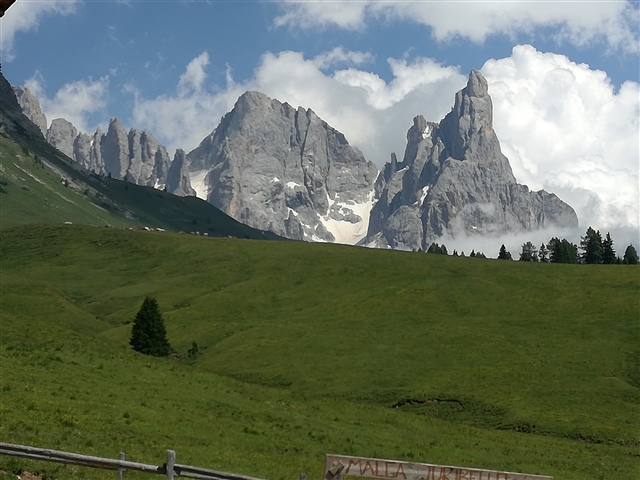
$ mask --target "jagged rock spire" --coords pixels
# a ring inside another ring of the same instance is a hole
[[[180,149],[177,149],[168,172],[166,186],[168,192],[181,196],[196,196],[196,191],[191,186],[189,175],[188,164],[184,150]]]
[[[551,225],[564,226],[578,226],[577,217],[573,209],[555,196],[544,191],[530,192],[526,186],[517,184],[507,158],[502,154],[497,136],[492,126],[493,110],[487,82],[479,71],[473,69],[465,87],[456,94],[452,111],[438,124],[426,121],[421,115],[416,116],[407,135],[407,145],[402,163],[396,168],[384,168],[385,175],[379,182],[380,199],[372,211],[366,244],[405,249],[426,249],[429,243],[446,234],[453,236],[481,234],[498,234],[510,231],[533,230]]]
[[[48,123],[45,115],[42,111],[38,100],[30,91],[27,87],[13,87],[14,92],[23,114],[39,127],[43,135],[46,135],[47,131]]]

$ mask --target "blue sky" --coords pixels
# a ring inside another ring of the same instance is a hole
[[[63,116],[83,131],[105,130],[110,117],[118,116],[126,127],[150,130],[172,153],[175,148],[193,149],[214,128],[244,90],[255,89],[296,106],[310,107],[380,167],[393,151],[402,156],[406,131],[417,113],[437,122],[452,108],[454,93],[463,86],[471,68],[479,68],[488,79],[494,104],[494,126],[519,181],[535,190],[544,188],[557,194],[577,209],[581,224],[603,229],[624,228],[638,229],[639,85],[638,2],[482,1],[266,1],[19,0],[0,21],[1,57],[4,74],[13,85],[27,85],[39,99],[48,120]]]

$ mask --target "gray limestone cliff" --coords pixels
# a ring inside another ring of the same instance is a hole
[[[486,80],[476,69],[470,74],[467,86],[456,94],[454,108],[439,124],[427,121],[421,116],[416,116],[407,134],[407,144],[402,162],[398,162],[394,156],[385,166],[376,184],[378,201],[372,210],[367,237],[362,243],[372,246],[405,249],[426,249],[429,244],[443,235],[455,236],[494,234],[540,229],[550,226],[569,227],[578,226],[578,219],[573,209],[553,194],[542,190],[533,193],[525,186],[517,183],[507,159],[502,153],[498,139],[492,126],[493,109]]]
[[[40,128],[49,143],[88,170],[103,175],[107,175],[141,185],[164,188],[166,184],[172,162],[166,149],[147,130],[139,131],[131,129],[127,132],[117,118],[111,119],[106,135],[98,128],[93,135],[77,131],[73,124],[62,118],[54,119],[48,129],[45,116],[42,112],[38,101],[26,87],[13,88],[23,114]],[[196,194],[189,184],[189,176],[184,174],[185,167],[178,166],[177,195],[192,195]],[[166,188],[170,193],[174,193],[170,186]]]
[[[76,138],[74,142],[74,153],[72,158],[81,165],[88,170],[102,175],[106,174],[105,166],[102,157],[102,140],[104,136],[101,130],[98,128],[93,136],[81,132]]]
[[[167,191],[180,196],[196,196],[196,191],[191,186],[187,159],[184,150],[180,149],[177,149],[168,172],[166,185]]]
[[[73,159],[74,141],[78,134],[78,130],[70,122],[62,118],[58,118],[53,120],[46,134],[46,139],[48,143],[69,157]]]
[[[101,146],[101,152],[106,173],[118,179],[124,179],[132,183],[161,188],[165,187],[167,174],[171,163],[168,153],[164,147],[158,143],[151,133],[145,130],[141,132],[131,128],[128,134],[117,118],[113,118],[110,122],[107,132],[102,139]]]
[[[187,155],[191,174],[206,172],[205,185],[208,201],[237,220],[255,228],[267,230],[292,239],[355,243],[365,235],[374,194],[374,183],[378,172],[373,163],[367,161],[359,150],[351,146],[343,135],[318,117],[311,109],[295,108],[258,92],[246,92],[237,101],[232,111],[225,115],[218,127]]]
[[[27,139],[43,141],[44,137],[43,133],[39,127],[23,113],[15,94],[14,89],[2,74],[0,67],[0,133],[4,135],[14,132]]]
[[[30,91],[27,87],[13,87],[14,92],[23,114],[39,127],[43,135],[46,135],[48,124],[46,117],[42,111],[38,100]]]
[[[120,122],[118,118],[112,118],[108,127],[107,132],[103,138],[101,145],[102,151],[102,156],[104,163],[106,172],[113,177],[119,179],[125,179],[129,165],[129,141],[127,133]]]

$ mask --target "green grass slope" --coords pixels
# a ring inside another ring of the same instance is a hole
[[[302,470],[319,479],[325,453],[360,455],[553,475],[559,479],[627,479],[636,477],[640,466],[639,271],[636,267],[530,264],[292,242],[266,242],[87,227],[30,225],[0,231],[1,395],[0,440],[112,456],[121,451],[140,461],[162,463],[162,450],[175,447],[181,462],[274,479],[297,477]],[[127,345],[132,320],[146,294],[158,299],[171,343],[181,359],[155,359],[133,353]],[[82,476],[81,470],[48,466],[46,472],[60,479]],[[0,458],[0,468],[45,467]],[[186,357],[193,340],[202,352],[195,360]]]
[[[203,200],[193,197],[179,197],[148,187],[139,186],[122,181],[90,174],[59,152],[37,138],[29,138],[12,131],[0,136],[0,227],[7,228],[15,225],[37,223],[61,223],[68,222],[92,225],[110,225],[115,227],[158,228],[172,231],[197,232],[202,235],[262,239],[279,239],[275,234],[254,229],[238,222]]]

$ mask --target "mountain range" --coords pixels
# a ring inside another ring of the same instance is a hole
[[[283,240],[271,232],[256,230],[233,219],[209,203],[194,196],[177,196],[150,186],[140,185],[90,171],[86,168],[46,142],[41,129],[24,115],[11,86],[0,73],[0,203],[0,228],[4,229],[22,224],[39,223],[73,223],[124,228],[191,233],[206,236]],[[184,152],[179,151],[176,157],[184,163]],[[169,178],[177,169],[169,168]]]
[[[162,189],[180,196],[199,196],[238,221],[255,228],[296,240],[334,242],[408,250],[425,249],[438,238],[526,231],[553,226],[572,227],[579,225],[575,211],[556,196],[543,190],[533,192],[516,181],[493,128],[493,110],[486,80],[478,70],[472,70],[466,87],[455,95],[453,109],[438,124],[417,115],[407,133],[407,143],[402,162],[393,154],[381,171],[340,133],[320,118],[310,109],[296,108],[258,92],[245,92],[216,128],[191,153],[177,150],[172,161],[167,150],[147,131],[125,130],[117,118],[112,119],[105,135],[99,129],[92,135],[80,132],[65,119],[54,119],[49,127],[37,99],[24,86],[13,89],[23,113],[38,126],[49,143],[90,171],[136,184]]]

